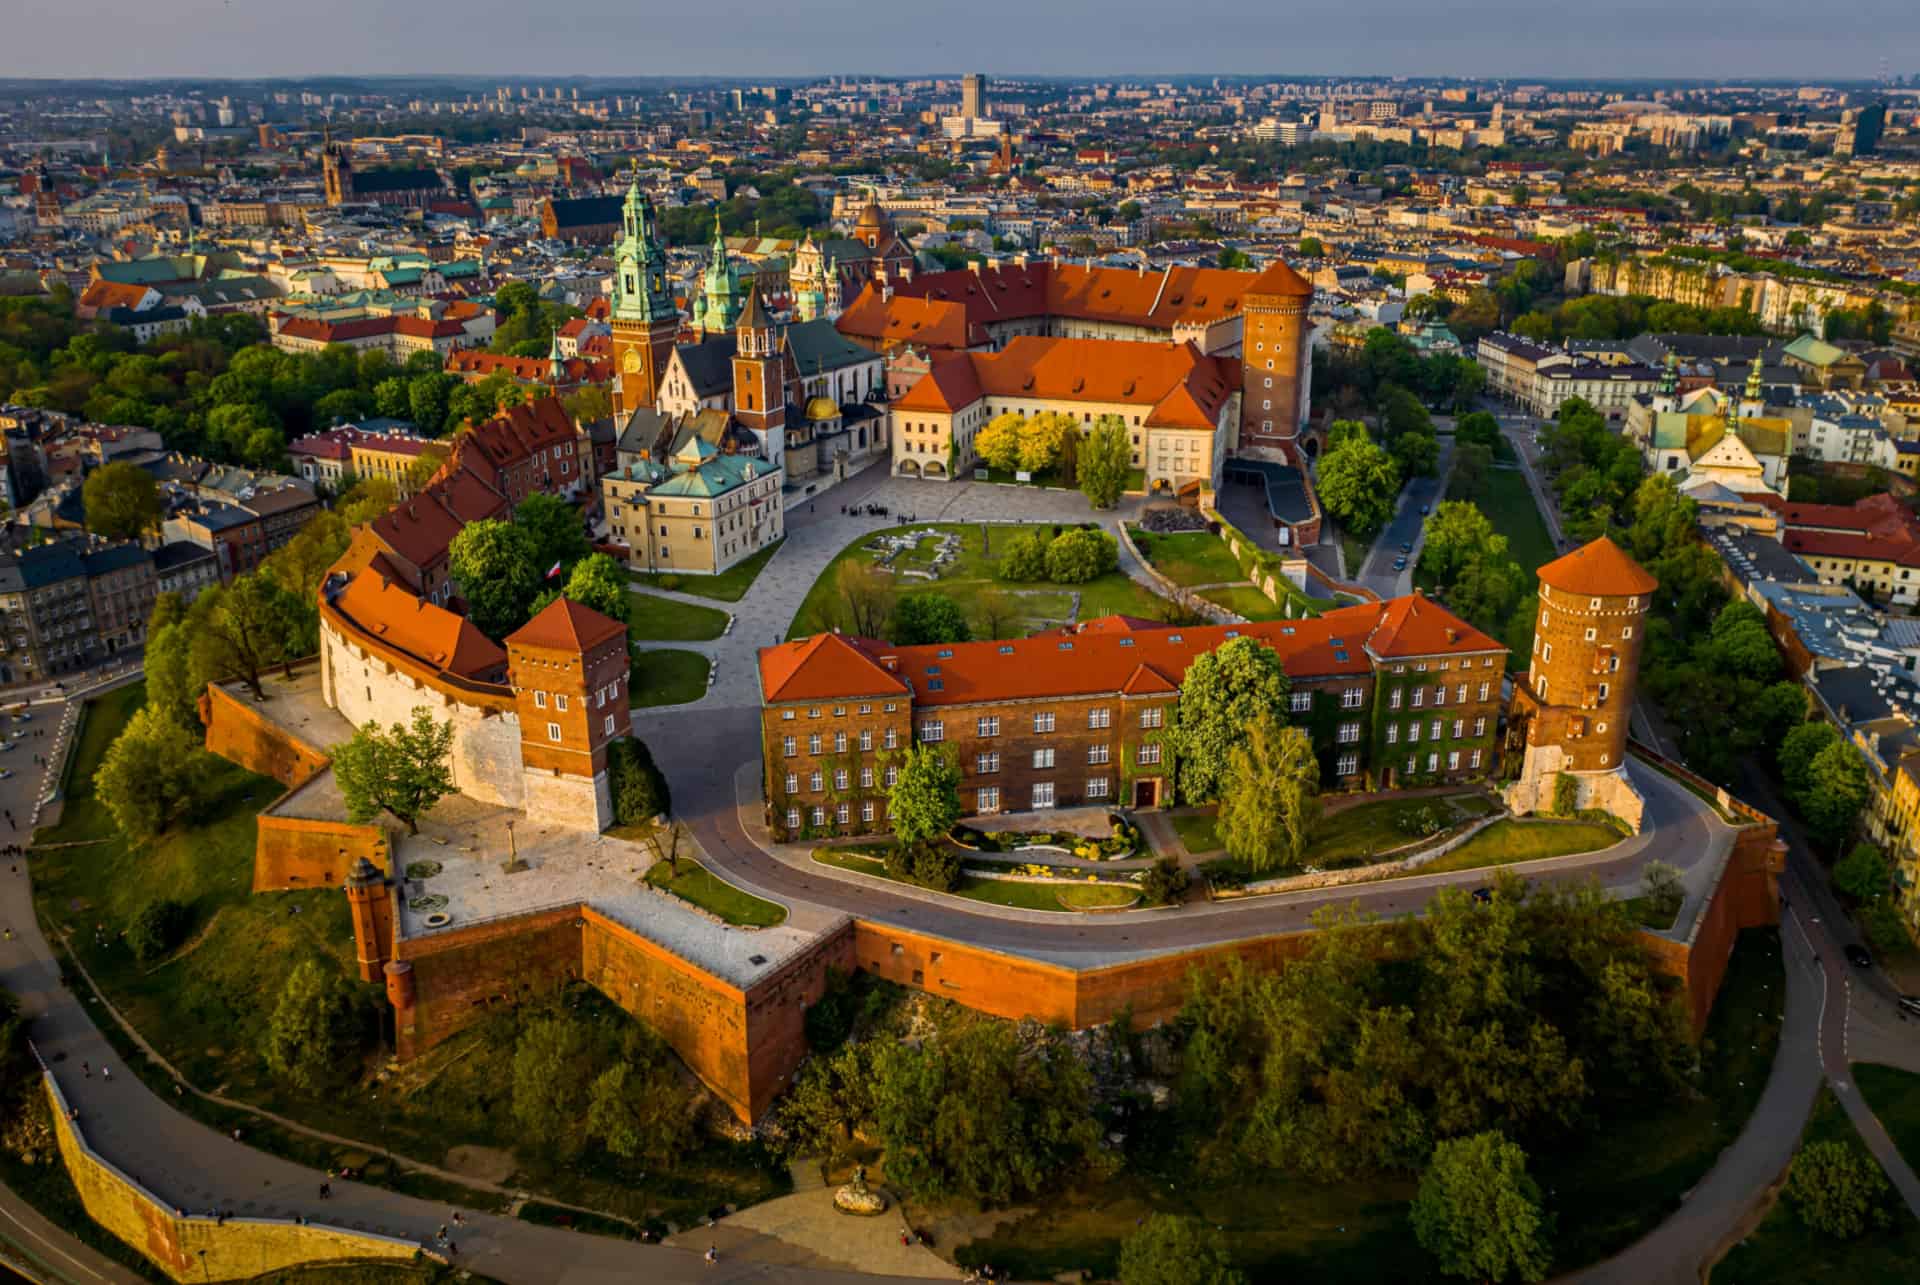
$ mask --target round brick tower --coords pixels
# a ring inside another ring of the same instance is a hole
[[[1638,798],[1623,773],[1645,619],[1658,581],[1609,539],[1602,537],[1540,568],[1535,638],[1524,685],[1515,691],[1513,718],[1525,730],[1525,764],[1509,800],[1517,811],[1546,811],[1552,805],[1557,778],[1564,773],[1579,777],[1580,807],[1603,807],[1638,825]]]

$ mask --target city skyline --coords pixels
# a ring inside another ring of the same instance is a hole
[[[427,0],[403,8],[346,0],[327,9],[325,27],[285,0],[233,6],[227,0],[100,0],[23,13],[9,21],[18,38],[0,55],[0,77],[91,78],[497,75],[506,79],[559,76],[952,76],[976,67],[994,76],[1456,76],[1543,79],[1674,78],[1875,80],[1884,71],[1897,76],[1912,70],[1887,51],[1920,51],[1920,10],[1893,0],[1866,0],[1851,13],[1858,39],[1839,38],[1821,13],[1780,0],[1694,5],[1683,12],[1637,1],[1613,12],[1606,28],[1543,27],[1537,8],[1514,0],[1478,0],[1468,12],[1376,0],[1326,15],[1299,6],[1257,11],[1226,0],[1199,0],[1176,29],[1151,29],[1127,20],[1131,6],[1144,22],[1152,21],[1146,7],[1068,1],[1036,13],[1031,6],[988,0],[964,26],[929,27],[916,14],[798,12],[769,0],[740,0],[695,12],[654,5],[640,11],[599,0],[576,5],[564,25],[537,20],[522,7],[489,0],[459,5]],[[139,42],[101,42],[100,32],[139,24]],[[352,43],[325,39],[327,29],[355,33]]]

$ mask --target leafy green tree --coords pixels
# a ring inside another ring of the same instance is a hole
[[[1050,540],[1046,533],[1040,530],[1030,530],[1016,534],[1004,544],[997,570],[1000,579],[1015,582],[1032,582],[1047,579],[1047,556]]]
[[[1718,613],[1712,624],[1709,645],[1713,667],[1734,677],[1745,677],[1763,681],[1777,677],[1780,673],[1781,663],[1762,613],[1751,603],[1741,600],[1730,603]]]
[[[1060,461],[1067,436],[1078,432],[1077,424],[1071,417],[1055,412],[1041,412],[1026,419],[1020,429],[1018,443],[1018,465],[1021,470],[1038,473],[1053,467]]]
[[[279,1080],[304,1093],[317,1094],[347,1080],[362,1027],[353,997],[342,978],[311,959],[299,962],[288,975],[268,1026],[262,1054],[268,1068]]]
[[[1508,545],[1507,538],[1496,533],[1491,522],[1475,504],[1459,501],[1442,501],[1424,523],[1424,537],[1419,560],[1420,571],[1432,576],[1435,584],[1449,589],[1468,565],[1483,558],[1498,560],[1505,559]]]
[[[622,623],[629,624],[631,619],[632,601],[626,572],[619,562],[606,554],[594,553],[575,563],[565,583],[564,596]]]
[[[1325,256],[1325,247],[1318,237],[1306,236],[1301,239],[1297,247],[1299,255],[1306,258],[1320,258]]]
[[[148,704],[136,712],[107,751],[94,777],[94,792],[124,834],[138,843],[162,834],[196,805],[207,781],[208,757],[195,736],[157,707]]]
[[[1045,559],[1047,578],[1054,583],[1069,584],[1086,583],[1116,569],[1118,564],[1118,544],[1114,537],[1102,531],[1082,527],[1068,530],[1053,539],[1047,548]]]
[[[237,577],[229,586],[206,589],[194,601],[188,623],[191,636],[191,666],[196,682],[238,678],[245,682],[256,699],[265,699],[261,676],[268,668],[293,658],[289,645],[299,622],[298,604],[267,576],[257,572]]]
[[[516,1039],[511,1074],[511,1108],[514,1121],[526,1138],[568,1160],[579,1155],[587,1140],[584,1122],[591,1103],[590,1084],[596,1072],[591,1042],[583,1023],[563,1013],[546,1013],[527,1020]]]
[[[1247,1277],[1232,1266],[1224,1236],[1215,1228],[1196,1218],[1154,1213],[1121,1246],[1117,1276],[1122,1285],[1243,1285]]]
[[[144,963],[152,963],[172,951],[184,941],[193,923],[192,909],[186,903],[170,898],[156,898],[143,905],[135,915],[125,931],[125,938],[136,959]]]
[[[904,646],[969,641],[971,636],[969,625],[960,606],[953,598],[937,592],[903,594],[895,603],[888,635],[894,643]]]
[[[1263,719],[1284,720],[1290,681],[1272,647],[1243,635],[1193,659],[1183,679],[1179,703],[1166,737],[1177,763],[1180,798],[1187,803],[1212,802],[1228,784],[1231,749],[1242,741],[1249,727]]]
[[[117,461],[106,464],[89,475],[82,486],[82,501],[88,530],[107,539],[123,541],[138,540],[158,527],[162,513],[157,484],[152,474],[132,463]]]
[[[468,605],[469,616],[481,631],[497,641],[524,624],[548,564],[537,567],[534,540],[519,523],[483,520],[468,524],[454,538],[449,548],[449,569]]]
[[[1832,875],[1834,885],[1856,901],[1865,902],[1882,895],[1887,891],[1892,875],[1891,867],[1879,849],[1871,843],[1862,842],[1855,844],[1846,857],[1835,864]]]
[[[1481,410],[1459,416],[1455,424],[1455,434],[1456,445],[1469,444],[1484,446],[1490,451],[1496,449],[1501,436],[1498,420],[1491,414]]]
[[[450,758],[453,734],[452,724],[437,722],[428,706],[414,708],[410,725],[396,722],[384,732],[372,721],[359,727],[350,741],[331,748],[334,774],[346,804],[349,819],[357,823],[369,822],[385,809],[408,826],[409,834],[418,834],[418,819],[454,790]]]
[[[1325,510],[1358,539],[1371,539],[1391,517],[1401,481],[1398,464],[1388,452],[1366,438],[1363,433],[1349,437],[1325,451],[1318,465],[1316,487]]]
[[[1437,471],[1438,453],[1437,440],[1433,433],[1415,431],[1401,434],[1392,440],[1390,450],[1400,477],[1431,476]]]
[[[1839,1240],[1857,1239],[1871,1228],[1885,1228],[1892,1223],[1886,1207],[1891,1188],[1877,1162],[1856,1144],[1839,1141],[1815,1141],[1804,1144],[1792,1162],[1786,1192],[1806,1227]]]
[[[1093,509],[1109,509],[1116,505],[1124,491],[1131,469],[1132,448],[1128,428],[1120,416],[1106,415],[1096,420],[1094,428],[1077,451],[1077,465],[1081,489]]]
[[[1551,1263],[1551,1219],[1542,1211],[1539,1187],[1526,1173],[1526,1152],[1495,1131],[1439,1143],[1426,1169],[1410,1211],[1416,1240],[1435,1257],[1443,1274],[1483,1281],[1536,1281],[1544,1278]]]
[[[1143,874],[1139,885],[1143,901],[1149,905],[1162,905],[1177,901],[1185,894],[1191,883],[1191,875],[1176,857],[1166,855],[1158,858]]]
[[[919,743],[898,756],[898,776],[888,795],[889,821],[898,842],[908,846],[939,840],[948,833],[962,813],[959,796],[960,773],[955,753],[950,746]]]
[[[629,1027],[622,1041],[620,1059],[597,1075],[589,1088],[584,1132],[614,1156],[655,1166],[670,1166],[694,1144],[697,1114],[694,1092],[682,1079],[664,1042],[647,1028]]]
[[[544,493],[533,493],[514,509],[513,525],[525,533],[529,539],[530,559],[537,573],[544,578],[556,564],[564,572],[589,554],[590,548],[578,510],[558,497]]]
[[[1218,825],[1227,853],[1258,871],[1297,865],[1303,857],[1319,814],[1319,765],[1309,736],[1302,728],[1282,726],[1276,714],[1267,713],[1242,729],[1244,739],[1230,748],[1227,775],[1219,807]]]
[[[1812,838],[1829,847],[1840,845],[1852,831],[1869,796],[1869,788],[1861,755],[1850,743],[1836,740],[1818,753],[1808,767],[1806,789],[1792,800],[1805,820]]]
[[[199,728],[197,702],[205,684],[196,682],[192,662],[192,632],[188,625],[188,609],[177,593],[164,593],[157,598],[149,622],[143,665],[146,681],[147,705],[160,710],[170,721],[191,731]]]
[[[616,822],[621,825],[639,824],[671,813],[671,797],[667,783],[655,764],[645,744],[636,738],[627,737],[614,740],[608,747],[610,787]]]

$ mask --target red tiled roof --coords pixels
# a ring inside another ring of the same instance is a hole
[[[404,583],[395,583],[371,566],[355,574],[332,604],[369,635],[412,656],[430,666],[469,679],[485,679],[499,671],[507,655],[467,619],[416,596]]]
[[[1599,597],[1628,597],[1649,593],[1658,586],[1658,581],[1607,537],[1603,536],[1541,567],[1536,574],[1539,581],[1554,589],[1572,594]]]
[[[998,353],[965,352],[936,358],[931,369],[895,402],[897,409],[955,411],[985,396],[1140,406],[1147,409],[1147,425],[1213,429],[1239,379],[1238,360],[1205,356],[1189,340],[1178,344],[1023,336],[1014,338]]]
[[[1388,658],[1505,654],[1505,647],[1429,600],[1416,597],[1342,608],[1302,620],[1182,627],[1105,616],[1072,630],[1050,631],[1020,641],[898,647],[875,640],[827,634],[762,650],[759,655],[763,696],[768,703],[841,698],[891,691],[902,679],[911,685],[917,706],[932,706],[1111,693],[1146,694],[1175,692],[1191,661],[1237,635],[1254,638],[1276,650],[1287,672],[1298,679],[1370,674],[1373,656]]]
[[[584,652],[614,636],[624,633],[625,627],[615,620],[573,600],[562,597],[556,599],[505,640],[509,647],[528,647],[571,652]]]

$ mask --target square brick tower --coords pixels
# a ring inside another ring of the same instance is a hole
[[[1515,687],[1509,732],[1525,737],[1521,776],[1508,790],[1508,804],[1517,812],[1550,810],[1559,776],[1569,774],[1578,786],[1578,808],[1604,807],[1638,828],[1643,803],[1624,773],[1639,658],[1656,579],[1614,543],[1604,536],[1538,569],[1538,611],[1533,648],[1524,683]]]
[[[628,686],[630,673],[625,629],[619,622],[569,599],[560,597],[506,639],[510,685],[514,688],[520,725],[526,812],[545,821],[595,831],[605,830],[614,820],[606,750],[610,742],[631,734]]]
[[[1242,358],[1243,378],[1239,448],[1245,453],[1303,465],[1297,438],[1307,419],[1311,370],[1307,314],[1313,293],[1312,285],[1278,258],[1249,285],[1243,304]]]

